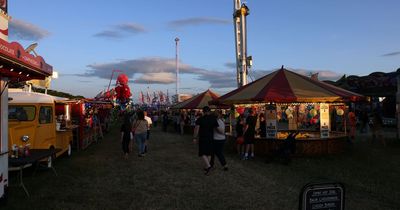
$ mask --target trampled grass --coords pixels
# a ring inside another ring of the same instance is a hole
[[[353,148],[347,148],[343,154],[320,157],[294,158],[290,165],[283,165],[278,162],[265,163],[264,158],[257,156],[255,160],[243,161],[238,158],[231,148],[226,148],[226,155],[230,171],[223,171],[219,164],[208,177],[203,174],[201,161],[197,156],[197,146],[192,143],[190,135],[181,136],[172,132],[164,133],[157,128],[153,129],[149,147],[149,153],[143,158],[137,157],[136,149],[127,161],[123,159],[117,127],[102,140],[83,151],[75,152],[71,158],[64,157],[57,159],[55,165],[59,176],[55,176],[50,170],[40,170],[34,175],[27,173],[24,179],[25,184],[31,194],[30,198],[26,197],[22,189],[15,184],[16,178],[12,173],[10,178],[13,184],[10,188],[8,203],[4,209],[175,209],[298,209],[300,189],[306,184],[313,181],[335,181],[344,183],[346,191],[345,197],[346,209],[400,209],[400,143],[392,140],[387,147],[369,143],[359,138]]]

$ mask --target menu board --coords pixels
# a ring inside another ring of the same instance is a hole
[[[325,103],[321,103],[320,106],[320,126],[321,138],[329,138],[329,132],[330,128],[329,123],[330,125],[329,118],[329,105]]]
[[[265,112],[266,120],[266,138],[276,138],[277,132],[277,117],[276,106],[271,104],[270,104],[266,106],[266,114]]]
[[[301,196],[300,206],[299,210],[318,210],[322,209],[327,210],[344,210],[344,186],[339,183],[330,183],[328,184],[318,184],[306,185],[303,189]]]

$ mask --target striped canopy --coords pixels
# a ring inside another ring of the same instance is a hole
[[[192,97],[171,107],[173,109],[201,109],[205,106],[210,106],[210,108],[227,108],[225,107],[218,106],[213,105],[209,105],[209,102],[213,100],[215,100],[220,96],[215,93],[208,89],[208,90],[204,92],[199,94]]]
[[[295,102],[335,102],[354,101],[361,100],[363,96],[353,92],[349,91],[343,89],[293,72],[282,68],[255,81],[232,91],[222,96],[214,102],[228,104],[234,104],[264,102],[290,103]]]

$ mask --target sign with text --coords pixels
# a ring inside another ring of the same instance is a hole
[[[321,138],[329,138],[329,132],[330,128],[329,123],[330,125],[329,110],[329,105],[325,103],[320,103],[320,126]]]
[[[266,119],[266,138],[276,138],[277,132],[277,119],[276,106],[271,104],[270,104],[266,106],[266,111],[265,115]]]
[[[322,209],[327,210],[344,210],[344,193],[345,193],[343,184],[338,183],[328,183],[324,184],[309,184],[304,187],[301,193],[300,203],[299,210],[318,210]]]

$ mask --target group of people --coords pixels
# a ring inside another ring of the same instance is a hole
[[[139,110],[132,113],[126,112],[123,116],[123,122],[120,129],[121,133],[121,139],[122,149],[124,154],[124,158],[128,160],[129,154],[133,149],[134,139],[138,147],[138,157],[144,157],[147,152],[148,148],[148,141],[150,137],[150,129],[152,125],[152,119],[148,116],[146,111]]]
[[[386,142],[383,133],[383,120],[381,114],[376,110],[374,110],[370,116],[366,110],[364,110],[359,113],[358,119],[358,121],[355,112],[351,111],[348,114],[348,118],[350,127],[349,134],[350,141],[352,144],[355,138],[357,127],[357,123],[359,120],[360,126],[360,133],[368,133],[371,128],[372,133],[371,131],[372,137],[371,142],[380,141],[384,147],[385,145],[386,147]]]
[[[262,137],[266,137],[266,120],[263,113],[260,113],[257,118],[256,114],[254,110],[250,109],[247,113],[247,117],[243,114],[239,115],[236,120],[235,130],[236,132],[236,139],[237,151],[242,160],[254,159],[254,148],[255,136],[257,133]]]
[[[208,175],[214,167],[215,157],[217,157],[224,171],[228,171],[227,163],[223,153],[223,150],[226,139],[225,138],[225,124],[221,110],[214,113],[212,113],[209,107],[205,106],[203,109],[203,115],[196,120],[195,125],[193,140],[194,143],[198,143],[198,154],[202,159],[205,166],[204,170],[206,175]]]

